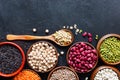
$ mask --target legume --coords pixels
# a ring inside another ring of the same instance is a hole
[[[58,31],[55,31],[57,32],[53,35],[55,39],[59,44],[64,45],[68,44],[72,42],[72,36],[69,32],[62,30]]]
[[[95,76],[94,80],[119,80],[119,78],[116,72],[111,69],[106,68],[104,69],[103,69],[97,72],[97,74]]]
[[[120,40],[115,37],[110,37],[106,39],[105,39],[101,45],[100,48],[100,54],[103,59],[108,62],[111,63],[119,62],[120,60]]]
[[[35,44],[34,43],[31,50],[29,54],[28,52],[28,62],[33,69],[40,72],[45,72],[54,67],[55,63],[56,64],[58,53],[57,53],[55,48],[49,43],[49,44],[46,42],[39,42]]]
[[[18,49],[15,47],[11,45],[5,44],[7,45],[4,45],[0,46],[0,72],[4,73],[5,74],[9,74],[15,72],[21,65],[22,60],[22,56],[19,50],[20,49]]]
[[[41,80],[41,79],[38,75],[38,74],[31,70],[23,70],[23,71],[19,73],[19,74],[15,76],[13,80]]]
[[[76,70],[77,72],[84,73],[90,71],[93,67],[94,69],[95,64],[96,65],[98,58],[97,53],[95,49],[89,45],[83,42],[79,42],[81,43],[77,43],[74,45],[69,49],[69,51],[68,55],[69,53],[68,58],[68,64]]]

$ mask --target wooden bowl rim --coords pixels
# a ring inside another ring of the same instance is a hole
[[[66,58],[68,65],[78,73],[82,73],[76,70],[71,66],[69,65],[68,60],[69,62],[68,55],[69,57],[69,52],[71,48],[72,47],[77,44],[81,43],[82,42],[90,46],[97,51],[95,47],[91,44],[87,42],[82,41],[78,41],[80,42],[77,42],[70,46],[70,47],[67,52]],[[87,73],[91,71],[97,66],[98,60],[98,52],[96,53],[97,55],[97,59],[96,63],[93,68],[89,70],[86,72],[84,72]],[[84,74],[84,73],[83,73],[83,74]]]
[[[90,80],[94,80],[95,75],[99,72],[97,71],[101,71],[100,70],[108,68],[113,70],[114,71],[115,71],[118,76],[119,80],[120,78],[120,73],[118,69],[114,67],[110,66],[102,65],[104,66],[101,66],[95,69],[92,74],[90,78]]]
[[[47,80],[50,80],[50,78],[53,72],[60,69],[67,69],[73,72],[75,75],[77,79],[78,80],[79,80],[79,78],[77,74],[74,70],[75,69],[70,68],[66,66],[60,66],[58,67],[57,67],[50,72],[48,76]]]
[[[111,37],[115,37],[119,39],[120,39],[120,35],[112,33],[111,34],[107,34],[101,37],[102,38],[98,41],[97,48],[98,54],[103,62],[106,64],[111,65],[115,65],[120,64],[120,61],[115,63],[110,63],[104,60],[104,59],[100,54],[100,47],[103,41],[108,38]]]
[[[54,45],[47,41],[40,41],[33,43],[29,48],[26,55],[27,62],[30,68],[37,72],[44,73],[48,72],[55,68],[58,62],[58,52]],[[54,66],[48,70],[43,72],[42,70],[42,72],[37,70],[33,69],[31,65],[30,67],[30,63],[28,61],[28,54],[30,53],[33,46],[34,45],[38,43],[41,43],[39,42],[44,42],[50,45],[55,49],[56,53],[57,60],[56,61]]]
[[[25,55],[23,50],[18,44],[11,42],[2,42],[1,41],[0,46],[5,45],[11,45],[15,47],[19,50],[22,57],[22,59],[21,66],[18,68],[19,69],[14,72],[9,74],[5,74],[0,72],[0,76],[6,77],[10,77],[14,76],[20,72],[23,68],[25,63]]]

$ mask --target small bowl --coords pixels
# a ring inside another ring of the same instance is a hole
[[[74,69],[64,66],[59,66],[61,67],[57,67],[50,72],[48,76],[47,80],[50,80],[50,78],[54,71],[61,69],[67,69],[71,71],[75,74],[76,78],[76,80],[79,80],[79,78],[77,74],[74,70]]]
[[[27,62],[30,68],[36,71],[36,72],[40,72],[40,71],[33,69],[31,65],[30,67],[30,63],[27,61],[29,61],[28,58],[28,54],[30,53],[33,46],[35,44],[42,42],[44,42],[54,47],[55,51],[56,51],[57,61],[56,61],[54,66],[48,70],[44,72],[43,71],[40,73],[45,73],[50,71],[57,65],[58,61],[58,53],[56,48],[50,43],[46,41],[39,41],[31,45],[27,52],[26,56]]]
[[[74,69],[77,73],[82,73],[76,70],[70,65],[69,65],[69,61],[68,57],[69,59],[69,54],[71,47],[72,47],[77,44],[81,43],[81,42],[77,42],[75,43],[68,49],[66,57],[67,62],[69,66]],[[82,42],[84,43],[90,46],[94,49],[96,50],[97,58],[97,60],[93,68],[89,70],[86,72],[84,73],[87,73],[93,70],[96,66],[98,62],[98,55],[97,51],[93,45],[87,42]]]
[[[36,75],[39,79],[40,80],[42,80],[40,76],[34,71],[30,69],[25,69],[21,71],[22,74],[22,71],[27,71],[31,72]],[[16,76],[20,75],[19,74],[17,75],[12,79],[14,80]],[[18,78],[18,77],[17,76],[17,78]]]
[[[98,72],[99,71],[103,69],[107,69],[105,68],[110,69],[111,69],[117,73],[120,80],[120,74],[119,70],[113,67],[109,66],[101,66],[99,67],[93,71],[92,76],[91,74],[90,80],[94,80],[95,77]]]
[[[103,62],[109,65],[115,65],[120,64],[120,61],[115,63],[110,63],[104,60],[102,56],[100,54],[100,47],[103,41],[108,38],[111,37],[115,37],[119,39],[120,39],[120,35],[116,34],[109,34],[105,35],[98,41],[97,48],[98,53]]]
[[[21,65],[18,70],[14,72],[9,74],[5,74],[0,72],[0,76],[6,77],[10,77],[14,76],[20,72],[23,68],[25,63],[25,56],[24,52],[20,46],[12,42],[2,42],[1,41],[0,46],[5,45],[11,45],[17,48],[17,50],[18,48],[21,53],[22,59]]]

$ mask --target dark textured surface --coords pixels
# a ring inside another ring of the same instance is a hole
[[[0,0],[0,39],[1,41],[5,41],[5,38],[6,34],[10,33],[15,34],[26,34],[41,35],[45,35],[44,31],[47,27],[50,31],[50,34],[61,28],[61,26],[65,25],[69,25],[78,24],[79,28],[84,29],[82,30],[87,31],[93,33],[95,37],[95,34],[98,34],[100,37],[108,33],[116,33],[120,34],[119,29],[120,31],[120,4],[120,0]],[[18,44],[24,49],[25,53],[26,53],[27,50],[32,43],[37,42],[35,41],[25,41],[27,42],[21,41],[14,41]],[[65,57],[65,55],[61,56],[59,58],[58,66],[63,65],[67,65]],[[82,38],[81,35],[77,35],[76,37],[75,35],[75,41],[73,42],[82,41],[87,41],[87,39]],[[91,73],[91,72],[87,74],[78,74],[80,78],[80,80],[84,80],[86,76],[90,77]],[[53,43],[57,48],[59,50],[57,51],[64,50],[66,54],[68,47],[66,48],[60,47]],[[40,74],[43,80],[46,80],[47,78],[48,73],[44,74]],[[33,27],[37,28],[38,32],[37,33],[33,33],[32,30]],[[103,65],[103,62],[99,60],[98,66]],[[0,76],[0,80],[9,80],[11,79],[1,78]],[[93,44],[95,47],[97,42],[95,40],[92,44]],[[27,62],[25,68],[29,68],[27,64]],[[120,70],[120,66],[116,66],[119,70]]]

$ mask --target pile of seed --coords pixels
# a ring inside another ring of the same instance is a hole
[[[114,37],[110,37],[106,39],[105,39],[101,45],[100,48],[100,54],[103,58],[104,60],[110,63],[112,63],[119,62],[120,60],[120,40],[118,38]]]
[[[94,80],[119,80],[119,78],[116,72],[111,69],[106,68],[104,69],[103,69],[99,71],[98,72],[95,76]]]
[[[77,80],[76,76],[71,70],[67,69],[59,69],[55,71],[54,71],[51,76],[50,79],[51,80]]]
[[[18,49],[15,47],[11,45],[4,45],[0,46],[0,72],[4,73],[5,74],[9,74],[15,72],[17,69],[18,71],[18,69],[21,65],[22,60],[22,56],[19,50],[20,49]]]
[[[56,63],[58,55],[57,54],[56,50],[50,43],[46,42],[40,42],[33,44],[33,45],[31,49],[30,53],[28,53],[28,62],[33,69],[40,72],[45,72],[52,68],[53,68]]]
[[[41,79],[38,75],[38,74],[31,70],[24,70],[21,72],[16,76],[15,76],[13,80],[41,80]]]
[[[55,35],[54,33],[53,35],[55,39],[59,44],[64,45],[68,44],[72,42],[72,37],[71,33],[68,32],[63,30],[59,30],[61,31],[56,31]]]

